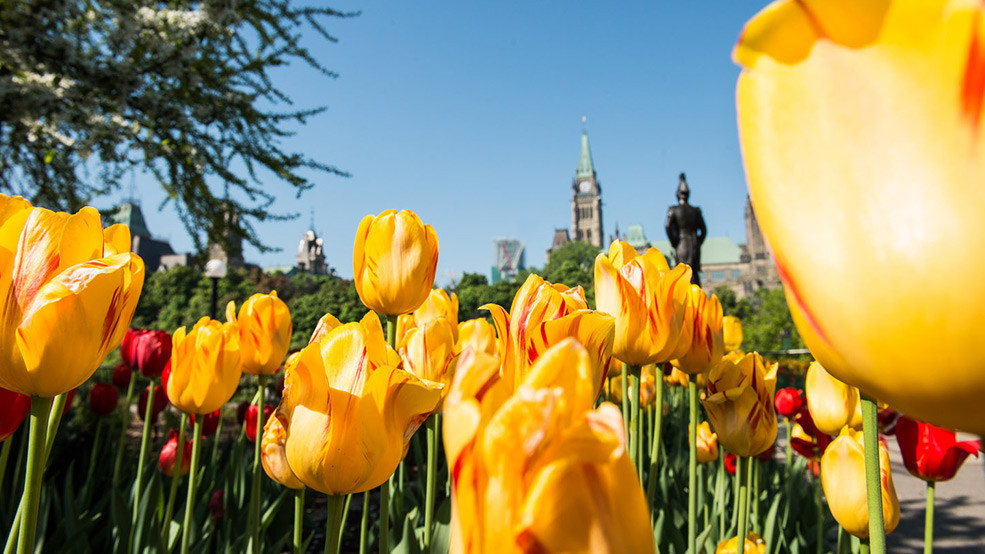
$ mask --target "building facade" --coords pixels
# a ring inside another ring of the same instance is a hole
[[[571,211],[572,209],[571,240],[589,242],[602,249],[604,239],[601,194],[601,188],[594,166],[588,139],[587,132],[582,133],[579,161],[572,184]]]

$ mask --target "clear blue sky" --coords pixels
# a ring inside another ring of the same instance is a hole
[[[644,2],[592,3],[553,1],[462,2],[390,1],[329,3],[341,10],[362,10],[357,18],[328,21],[328,28],[340,41],[334,45],[309,32],[306,41],[325,66],[341,74],[334,81],[298,65],[275,74],[299,107],[326,105],[329,109],[298,131],[286,146],[350,172],[351,178],[316,175],[318,186],[297,199],[287,185],[270,184],[278,198],[272,211],[301,213],[296,221],[263,223],[258,233],[269,244],[284,251],[262,255],[247,247],[245,259],[263,266],[290,265],[314,207],[315,229],[325,240],[326,261],[343,276],[352,276],[352,240],[361,217],[390,208],[413,210],[436,229],[440,244],[438,283],[468,272],[490,273],[493,236],[518,237],[527,244],[527,266],[542,266],[555,228],[569,228],[571,185],[578,159],[582,115],[586,115],[593,157],[602,187],[605,233],[641,222],[650,240],[664,240],[663,223],[667,206],[674,203],[678,172],[687,171],[692,203],[702,207],[711,236],[730,236],[736,243],[745,242],[743,216],[746,191],[735,124],[734,85],[739,71],[729,56],[742,25],[767,2]],[[176,251],[190,251],[191,243],[170,209],[156,211],[163,194],[153,183],[142,182],[137,190],[152,233],[168,238]]]

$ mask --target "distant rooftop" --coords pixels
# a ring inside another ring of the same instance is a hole
[[[122,203],[113,217],[113,223],[124,224],[129,228],[131,236],[143,236],[150,237],[151,235],[139,205],[132,202]]]
[[[740,262],[741,249],[728,237],[708,237],[702,245],[701,252],[701,265],[707,265],[736,263]],[[669,241],[664,240],[652,242],[652,246],[658,249],[663,253],[671,260],[677,259]]]
[[[626,241],[632,246],[637,249],[647,246],[648,242],[642,225],[640,224],[629,225],[626,234]]]

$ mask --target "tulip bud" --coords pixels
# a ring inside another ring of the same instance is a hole
[[[257,404],[252,404],[248,406],[245,416],[244,423],[244,431],[247,439],[251,442],[255,442],[257,431],[257,423],[259,410]],[[264,408],[264,421],[267,421],[274,410],[274,406],[265,403]]]
[[[239,332],[236,324],[228,322],[224,324],[203,316],[189,332],[183,326],[174,332],[171,364],[171,372],[167,385],[167,394],[172,403],[186,413],[204,414],[213,412],[230,400],[237,388],[242,374],[239,351]]]
[[[802,392],[798,389],[792,387],[789,387],[778,390],[776,394],[774,403],[777,412],[784,417],[790,418],[796,415],[800,410],[803,404]]]
[[[119,364],[114,367],[112,381],[114,385],[120,388],[124,388],[128,387],[132,377],[132,371],[124,364]]]
[[[169,438],[163,446],[159,458],[159,466],[162,473],[169,477],[173,477],[175,465],[177,461],[178,443],[178,432],[172,428],[169,433]],[[184,476],[189,472],[190,468],[193,441],[189,440],[185,442],[182,454],[181,468],[178,476]]]
[[[707,420],[699,424],[696,432],[697,442],[697,461],[700,463],[706,463],[718,460],[718,438],[716,433],[712,432]]]
[[[859,538],[868,538],[869,534],[863,434],[845,426],[840,434],[828,447],[821,460],[821,478],[824,491],[832,515],[845,530]],[[884,441],[879,440],[880,479],[882,494],[882,502],[885,531],[888,535],[899,524],[900,508],[892,477],[889,455]]]
[[[91,411],[98,416],[110,414],[115,410],[118,400],[118,390],[112,385],[101,383],[97,383],[90,389],[89,398],[89,406]]]
[[[805,386],[808,406],[814,422],[818,429],[829,435],[837,436],[843,427],[850,425],[857,428],[861,426],[860,413],[856,415],[860,408],[859,390],[834,378],[818,362],[812,362],[806,375]]]
[[[202,416],[198,416],[197,414],[191,414],[190,418],[193,425],[196,421],[196,417],[203,417],[201,435],[204,437],[212,436],[216,431],[221,419],[221,409]]]
[[[254,294],[242,305],[235,319],[239,332],[240,361],[244,373],[258,375],[273,375],[284,360],[289,347],[292,333],[292,324],[288,307],[277,295],[275,290],[268,294]],[[227,319],[232,319],[234,305],[231,301],[227,307]]]
[[[0,441],[6,440],[10,436],[17,430],[30,411],[31,401],[30,397],[4,388],[0,387]]]
[[[444,289],[436,288],[430,291],[429,295],[422,305],[413,312],[413,320],[415,326],[420,326],[439,317],[443,317],[452,324],[456,342],[458,338],[458,299],[456,293],[448,294]]]
[[[472,319],[458,324],[458,341],[455,349],[460,352],[467,348],[493,355],[496,355],[498,351],[495,330],[493,326],[485,319]]]

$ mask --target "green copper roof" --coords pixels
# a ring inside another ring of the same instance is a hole
[[[131,202],[122,203],[113,218],[114,223],[124,224],[129,228],[131,236],[146,236],[150,238],[151,234],[148,229],[143,215],[139,205]]]
[[[703,243],[701,249],[701,266],[708,265],[735,263],[739,263],[741,250],[729,237],[707,237]],[[652,246],[661,251],[670,261],[676,258],[675,253],[668,240],[652,241]]]
[[[592,177],[594,174],[594,167],[588,140],[587,132],[583,132],[581,139],[581,145],[579,162],[576,174],[576,179]]]
[[[638,249],[647,245],[647,240],[642,225],[638,224],[628,226],[626,237],[626,241],[633,247]]]

